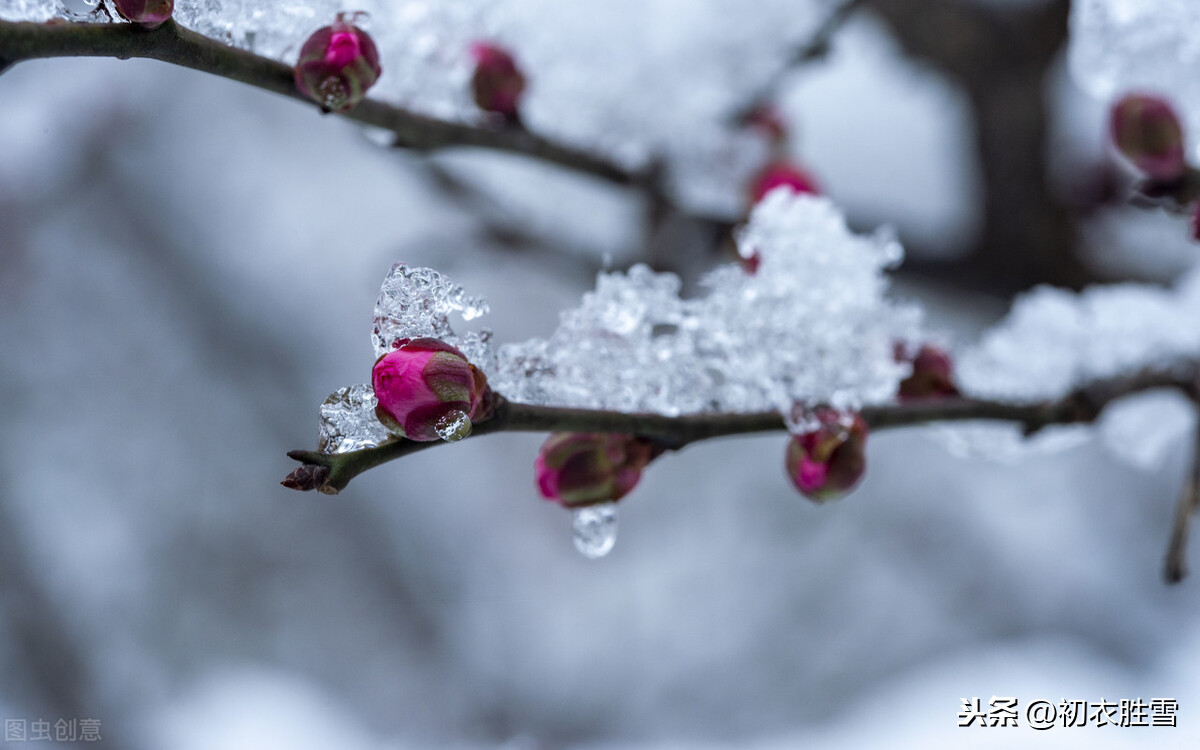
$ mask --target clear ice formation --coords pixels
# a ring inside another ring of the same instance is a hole
[[[585,558],[596,559],[606,556],[615,546],[617,533],[618,509],[617,503],[613,502],[572,509],[572,535],[574,546]]]
[[[320,408],[320,433],[318,451],[330,454],[375,447],[392,436],[375,415],[376,399],[370,385],[356,385],[339,389],[325,399]]]
[[[890,235],[854,236],[830,200],[781,189],[763,199],[737,237],[741,254],[761,258],[754,276],[732,263],[713,271],[705,281],[708,294],[696,299],[681,299],[679,278],[637,265],[627,272],[599,273],[595,291],[586,294],[578,308],[564,312],[552,336],[492,348],[490,330],[456,334],[450,315],[472,320],[488,312],[487,304],[433,269],[395,265],[385,278],[375,309],[372,339],[377,357],[403,339],[431,335],[458,347],[487,374],[492,388],[514,402],[661,414],[776,410],[790,415],[793,404],[827,403],[844,409],[889,401],[908,369],[893,360],[893,341],[920,339],[919,309],[887,299],[885,269],[900,261],[903,251]],[[368,386],[356,386],[348,396],[339,390],[323,407],[322,445],[334,452],[381,439]]]
[[[488,373],[494,388],[512,401],[670,415],[711,412],[791,411],[792,403],[826,403],[842,409],[890,400],[908,368],[893,361],[893,341],[919,339],[920,310],[888,299],[886,269],[901,261],[902,249],[887,233],[859,237],[848,230],[841,214],[829,200],[779,189],[760,202],[737,237],[740,253],[761,258],[757,274],[750,275],[733,263],[716,269],[703,282],[708,294],[695,299],[681,299],[679,278],[638,265],[624,273],[600,273],[595,291],[586,294],[579,308],[562,313],[559,328],[548,338],[500,346],[496,371]]]

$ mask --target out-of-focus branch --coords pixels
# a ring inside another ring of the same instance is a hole
[[[318,107],[295,89],[292,68],[280,62],[220,43],[169,21],[152,31],[130,24],[0,22],[0,72],[12,64],[30,59],[77,56],[155,59],[238,81]],[[645,184],[645,176],[591,153],[548,140],[519,127],[481,127],[429,117],[369,98],[339,116],[393,132],[397,146],[422,150],[452,147],[478,147],[521,154],[622,185]]]
[[[973,111],[977,151],[983,179],[984,216],[980,238],[970,257],[975,276],[988,279],[989,284],[1014,292],[1040,282],[1078,288],[1100,279],[1078,257],[1075,215],[1050,189],[1046,176],[1045,149],[1048,115],[1045,93],[1046,76],[1067,36],[1068,0],[1004,7],[958,0],[865,0],[866,6],[885,21],[908,54],[928,61],[963,87]]]
[[[1167,583],[1173,584],[1182,581],[1187,574],[1186,552],[1191,521],[1200,505],[1200,415],[1199,414],[1193,449],[1192,464],[1177,506],[1165,561],[1163,576]],[[1194,403],[1200,406],[1200,391],[1195,383],[1188,392]]]
[[[947,421],[988,420],[1016,422],[1030,435],[1049,425],[1093,422],[1106,405],[1117,398],[1150,389],[1168,387],[1191,389],[1200,370],[1200,362],[1176,368],[1096,381],[1082,386],[1060,400],[1019,404],[964,398],[953,398],[864,408],[860,413],[873,430]],[[551,407],[514,403],[498,397],[492,418],[477,425],[471,437],[504,432],[604,432],[638,435],[658,441],[667,449],[676,450],[703,440],[736,435],[786,430],[785,422],[778,412],[698,414],[676,417]],[[446,443],[439,441],[419,442],[397,439],[373,448],[337,454],[325,454],[313,451],[291,451],[288,456],[304,464],[283,481],[284,486],[302,490],[316,489],[327,494],[337,494],[357,475],[386,462]]]
[[[824,57],[828,54],[832,37],[864,2],[864,0],[844,0],[835,7],[807,41],[795,49],[779,69],[750,95],[745,99],[745,103],[735,110],[731,119],[735,123],[739,122],[761,105],[768,103],[774,99],[779,88],[790,72],[796,68]]]

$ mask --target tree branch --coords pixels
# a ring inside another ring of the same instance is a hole
[[[224,44],[187,29],[170,20],[152,31],[130,24],[0,22],[0,72],[12,64],[31,59],[77,56],[154,59],[231,79],[318,107],[294,88],[293,69],[284,63]],[[548,140],[519,127],[482,127],[429,117],[368,98],[348,111],[336,113],[351,120],[393,132],[396,146],[417,149],[433,149],[449,147],[480,147],[528,156],[621,185],[645,185],[645,176],[585,151]]]
[[[1093,422],[1106,405],[1117,398],[1150,389],[1168,387],[1191,390],[1200,370],[1200,364],[1190,363],[1182,367],[1092,382],[1055,401],[1018,404],[963,398],[955,398],[863,408],[861,414],[873,430],[947,421],[992,420],[1015,422],[1023,426],[1028,436],[1049,425]],[[777,411],[736,414],[699,414],[676,417],[551,407],[510,402],[497,395],[493,417],[476,425],[471,437],[504,432],[605,432],[638,435],[658,441],[668,450],[677,450],[699,441],[728,436],[786,430],[784,420]],[[444,443],[440,441],[419,442],[397,439],[377,447],[337,454],[325,454],[314,451],[291,451],[288,456],[304,464],[282,483],[290,488],[337,494],[358,474],[382,464]]]
[[[1164,579],[1169,584],[1179,583],[1187,574],[1186,553],[1191,519],[1200,505],[1200,419],[1198,421],[1193,448],[1192,465],[1177,505],[1163,572]],[[1194,404],[1200,405],[1195,383],[1190,393]]]

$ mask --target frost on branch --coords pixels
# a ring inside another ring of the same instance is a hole
[[[901,260],[901,247],[887,235],[867,237],[852,235],[838,210],[826,199],[777,190],[758,205],[738,237],[739,251],[746,257],[757,253],[762,260],[757,273],[750,276],[731,263],[714,271],[703,281],[708,293],[697,299],[680,299],[680,279],[638,265],[626,273],[599,274],[596,290],[585,295],[580,307],[564,313],[559,328],[548,338],[501,346],[496,373],[489,373],[494,389],[513,400],[531,403],[672,415],[706,412],[744,412],[776,409],[788,414],[794,402],[850,408],[891,400],[908,367],[893,360],[893,341],[918,338],[918,310],[887,300],[885,269]]]
[[[901,260],[902,250],[889,235],[857,236],[849,231],[840,212],[826,199],[777,189],[758,205],[738,238],[741,254],[761,257],[759,271],[751,276],[732,263],[717,269],[706,278],[707,294],[695,299],[680,298],[680,280],[672,274],[657,274],[644,266],[598,276],[596,289],[586,294],[578,308],[564,312],[558,329],[548,338],[504,345],[493,353],[489,330],[456,334],[449,316],[472,320],[487,312],[487,304],[434,270],[397,265],[386,276],[375,309],[372,339],[377,357],[393,350],[400,340],[432,336],[454,346],[486,374],[493,390],[512,401],[545,405],[678,415],[687,413],[777,411],[791,415],[793,404],[828,404],[844,410],[892,400],[911,367],[894,359],[894,341],[921,339],[918,308],[888,300],[885,270]],[[323,408],[322,450],[333,453],[378,443],[384,431],[373,417],[374,399],[365,385],[333,395]]]

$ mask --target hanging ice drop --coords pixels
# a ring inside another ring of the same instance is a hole
[[[449,412],[439,419],[435,426],[435,430],[439,437],[448,442],[456,442],[470,435],[472,428],[472,424],[468,415],[459,409]]]
[[[617,506],[615,502],[611,502],[572,509],[573,542],[578,551],[590,560],[606,556],[615,545],[617,530]]]

